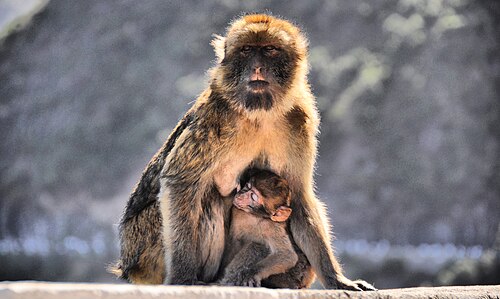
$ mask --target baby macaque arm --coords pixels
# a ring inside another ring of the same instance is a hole
[[[298,260],[298,256],[293,249],[291,244],[289,240],[283,243],[288,243],[282,248],[270,254],[266,257],[258,262],[255,267],[257,270],[255,275],[255,279],[260,287],[261,280],[265,279],[272,275],[284,273],[290,269],[296,264]]]

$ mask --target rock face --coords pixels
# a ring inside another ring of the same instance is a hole
[[[436,298],[498,298],[500,294],[500,286],[481,286],[422,288],[393,289],[374,292],[361,292],[326,290],[274,290],[262,288],[253,288],[202,286],[192,286],[188,287],[176,286],[144,286],[109,284],[83,284],[61,283],[31,282],[0,283],[0,298],[8,299],[41,298],[63,299],[70,298],[74,299],[87,298],[97,299],[102,298],[110,299],[114,298],[125,299],[145,298],[180,299],[184,298],[189,299],[199,298],[208,299],[229,299],[234,298],[243,299],[247,298],[258,299],[263,298],[284,299],[292,298],[296,299],[317,298]]]
[[[5,0],[0,3],[0,41],[13,32],[21,29],[25,27],[30,21],[33,16],[39,12],[48,4],[49,0],[26,0],[22,1],[14,0]]]

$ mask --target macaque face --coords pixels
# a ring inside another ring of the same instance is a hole
[[[291,83],[296,63],[296,58],[285,46],[267,38],[265,32],[259,32],[241,38],[241,42],[233,46],[232,50],[222,62],[221,64],[226,70],[224,79],[231,88],[245,109],[252,110],[262,109],[269,110],[274,106],[275,102],[289,87]]]
[[[256,179],[252,178],[245,184],[241,190],[239,190],[235,196],[233,203],[235,207],[246,212],[262,217],[271,219],[272,221],[283,222],[287,220],[292,212],[291,208],[287,206],[287,201],[289,199],[285,196],[278,197],[274,196],[264,196],[256,185],[263,182],[256,181]],[[264,182],[268,185],[271,182]]]
[[[264,200],[262,195],[259,190],[254,187],[251,182],[249,182],[240,190],[239,190],[235,196],[233,203],[236,207],[246,212],[250,213],[264,208]]]

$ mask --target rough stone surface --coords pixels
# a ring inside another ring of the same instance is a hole
[[[48,4],[49,0],[25,0],[21,1],[17,0],[2,0],[0,3],[0,41],[13,32],[23,29],[30,21],[33,16],[39,12]]]
[[[251,288],[204,286],[192,286],[188,287],[176,286],[142,286],[118,284],[86,284],[64,283],[32,282],[2,282],[0,286],[0,299],[36,299],[40,298],[63,299],[104,298],[108,299],[117,298],[121,299],[144,298],[158,298],[167,299],[171,298],[186,299],[202,298],[207,299],[228,299],[232,298],[243,299],[250,299],[269,298],[273,299],[332,298],[434,298],[500,298],[500,285],[494,286],[472,286],[411,288],[382,290],[375,292],[358,292],[334,290],[273,290],[262,288]]]

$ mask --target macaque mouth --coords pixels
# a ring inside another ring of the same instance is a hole
[[[240,210],[248,212],[250,207],[249,207],[242,203],[235,201],[234,200],[233,205]]]
[[[249,81],[248,86],[253,90],[262,90],[266,88],[270,85],[269,82],[262,80],[252,80],[254,81]]]

